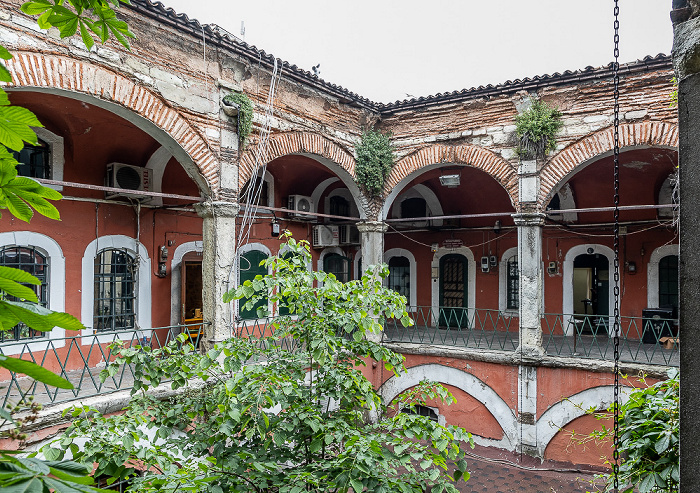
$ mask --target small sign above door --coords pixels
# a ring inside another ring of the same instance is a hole
[[[453,249],[458,248],[463,246],[463,240],[459,239],[455,239],[453,238],[451,239],[447,239],[443,241],[443,247],[449,249]]]

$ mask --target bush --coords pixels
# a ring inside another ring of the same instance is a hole
[[[391,171],[394,164],[394,148],[389,140],[389,136],[374,129],[368,129],[363,132],[361,140],[356,149],[357,158],[356,165],[356,178],[357,182],[367,193],[371,197],[376,197],[382,194],[385,181]]]
[[[522,159],[542,159],[551,151],[556,148],[556,134],[562,128],[561,113],[558,109],[551,107],[539,99],[534,98],[530,108],[516,116],[516,133],[520,143],[515,150]]]

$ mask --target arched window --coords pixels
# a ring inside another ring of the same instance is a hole
[[[388,263],[389,268],[388,287],[406,298],[408,304],[410,301],[410,263],[409,259],[403,256],[393,256]]]
[[[517,310],[519,307],[519,276],[518,259],[517,255],[513,255],[507,260],[506,291],[506,309],[513,310]]]
[[[323,271],[329,274],[334,274],[337,280],[344,283],[350,281],[350,259],[337,253],[328,253],[323,260]]]
[[[330,197],[329,204],[329,214],[333,215],[349,217],[350,215],[350,204],[348,200],[344,197],[337,195]],[[340,219],[330,219],[333,221],[337,221]]]
[[[265,276],[268,272],[264,265],[260,265],[268,256],[266,253],[259,250],[250,250],[241,255],[239,263],[239,286],[248,280],[253,281],[257,275]],[[239,314],[242,319],[254,319],[258,318],[257,310],[260,308],[267,310],[268,305],[268,301],[267,297],[263,297],[255,303],[251,309],[243,309],[247,299],[245,298],[239,300]]]
[[[22,270],[36,277],[40,281],[40,285],[26,285],[35,290],[40,305],[46,307],[48,304],[48,262],[46,256],[41,253],[32,247],[8,246],[0,249],[0,266],[14,268]],[[44,332],[34,331],[21,322],[9,331],[0,331],[0,342],[24,339],[40,338],[44,336]],[[16,301],[15,297],[8,297],[7,299]]]
[[[17,170],[19,176],[48,179],[52,178],[50,160],[50,148],[48,144],[42,140],[38,140],[38,146],[28,144],[19,152],[13,152],[14,157],[18,161]]]
[[[401,412],[405,414],[409,414],[428,417],[431,421],[438,422],[438,414],[432,409],[426,406],[419,405],[415,405],[412,407],[406,407],[401,409]]]
[[[94,299],[93,328],[98,331],[113,331],[135,328],[136,292],[135,288],[136,276],[136,265],[134,259],[128,251],[124,249],[107,248],[99,251],[94,260]]]
[[[678,256],[674,255],[669,255],[662,258],[659,263],[659,307],[672,307],[674,312],[674,317],[677,312],[678,306]]]
[[[427,217],[427,209],[426,200],[421,197],[414,197],[405,199],[401,203],[401,218],[414,218]]]

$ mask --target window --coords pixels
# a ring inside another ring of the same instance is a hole
[[[406,298],[408,304],[410,301],[410,263],[409,259],[403,256],[393,256],[388,263],[389,268],[388,287]]]
[[[674,255],[669,255],[662,258],[659,263],[659,307],[672,307],[675,313],[678,307],[678,256]]]
[[[411,198],[407,198],[401,202],[401,218],[414,218],[427,217],[427,208],[425,199],[418,197]]]
[[[432,421],[438,422],[438,416],[436,412],[432,409],[426,406],[419,405],[415,405],[412,407],[406,407],[401,409],[401,413],[422,416],[426,417]]]
[[[259,264],[269,256],[266,253],[258,250],[251,250],[241,255],[239,265],[239,286],[248,280],[253,281],[257,275],[265,276],[268,272],[266,267]],[[268,303],[267,296],[255,302],[257,303],[250,309],[243,309],[248,298],[244,298],[239,301],[239,314],[242,319],[254,319],[258,318],[257,312],[259,308],[267,309]]]
[[[96,256],[94,262],[94,301],[93,324],[94,329],[98,331],[113,331],[127,329],[133,329],[135,325],[135,311],[136,301],[135,290],[136,266],[133,258],[125,249],[102,249]]]
[[[324,257],[323,264],[323,271],[329,274],[334,274],[337,279],[338,280],[344,283],[350,281],[350,272],[349,268],[350,264],[350,259],[337,253],[329,253]]]
[[[19,176],[48,179],[52,178],[50,162],[50,148],[48,144],[42,140],[38,140],[37,146],[27,144],[21,151],[12,153],[18,162],[17,169]]]
[[[506,285],[507,301],[506,308],[510,310],[517,310],[519,307],[519,277],[518,260],[517,255],[512,255],[507,262],[507,280]]]
[[[329,215],[333,215],[349,217],[350,215],[350,205],[349,201],[345,198],[341,196],[333,196],[330,199]],[[337,221],[340,219],[332,219],[332,221]]]
[[[40,306],[48,307],[48,264],[47,257],[32,247],[9,246],[0,249],[0,265],[5,267],[16,268],[24,271],[38,278],[41,283],[38,285],[27,285],[35,290]],[[9,331],[0,331],[0,342],[10,341],[24,339],[40,338],[44,336],[44,332],[34,331],[21,322]],[[17,300],[13,297],[7,297],[11,300]]]

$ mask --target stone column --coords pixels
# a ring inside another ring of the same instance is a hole
[[[518,352],[522,352],[523,356],[537,358],[543,355],[541,322],[540,313],[542,305],[543,284],[542,265],[542,227],[544,223],[545,215],[540,213],[520,213],[512,215],[518,230],[519,303],[519,345]]]
[[[233,308],[233,303],[223,303],[223,296],[225,292],[236,285],[235,257],[236,251],[236,219],[239,209],[239,204],[227,202],[206,202],[195,205],[195,210],[203,219],[203,262],[202,266],[203,286],[203,316],[205,321],[212,324],[205,327],[204,342],[205,349],[211,348],[217,343],[231,337],[234,317]]]
[[[700,310],[700,212],[700,177],[697,168],[700,163],[700,17],[700,2],[696,0],[674,0],[671,15],[674,25],[673,62],[679,83],[678,98],[679,138],[680,214],[680,273],[679,318],[680,338],[683,343],[680,349],[681,384],[680,403],[680,486],[683,493],[700,491],[700,446],[697,438],[700,434],[700,340],[700,320],[697,315]]]
[[[357,224],[360,235],[362,258],[362,269],[365,270],[371,265],[377,265],[383,263],[384,249],[384,234],[389,226],[380,221],[366,221]],[[366,334],[368,339],[377,342],[381,342],[381,333]]]

